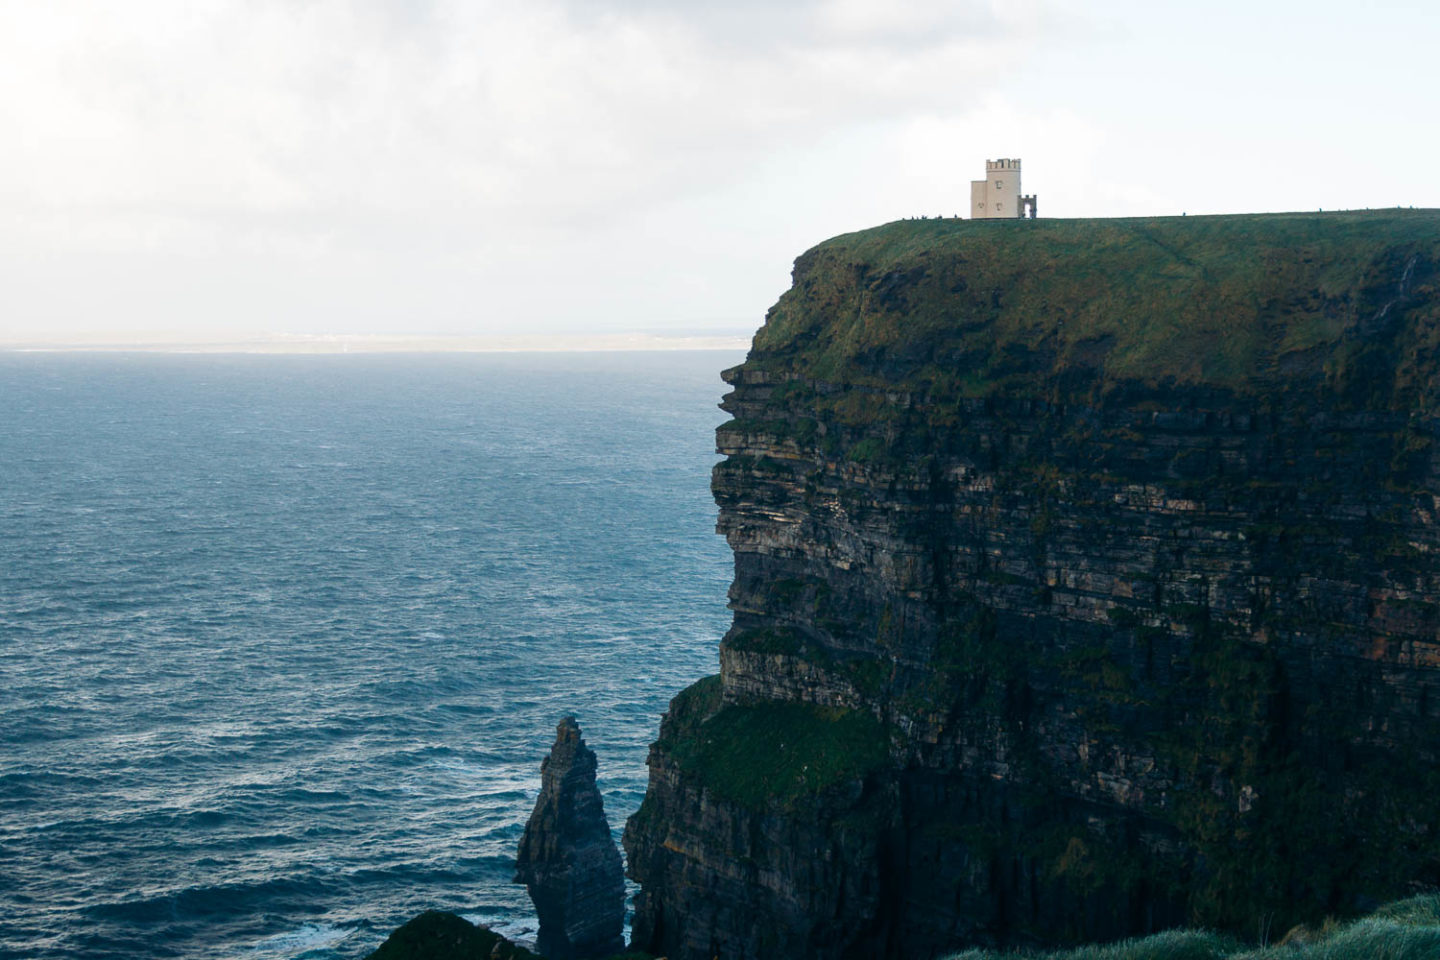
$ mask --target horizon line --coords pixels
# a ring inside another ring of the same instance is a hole
[[[317,355],[431,353],[610,352],[634,351],[655,352],[687,350],[748,350],[752,335],[671,335],[630,333],[626,334],[576,334],[480,336],[322,335],[285,335],[220,340],[152,339],[103,341],[99,340],[39,340],[0,342],[0,353],[118,353]]]

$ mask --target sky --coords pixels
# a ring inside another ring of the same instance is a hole
[[[1042,217],[1166,215],[1401,206],[1440,207],[1440,131],[1430,102],[1440,85],[1440,3],[1122,0],[348,0],[0,0],[0,344],[364,336],[448,337],[753,331],[785,287],[793,258],[827,237],[910,216],[963,214],[986,159],[1018,156]]]

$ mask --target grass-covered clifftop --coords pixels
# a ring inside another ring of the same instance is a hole
[[[1152,218],[1013,221],[907,220],[833,238],[796,259],[793,287],[776,304],[756,337],[750,365],[818,380],[923,391],[933,398],[1023,394],[1049,398],[1072,383],[1092,392],[1123,382],[1270,391],[1280,385],[1354,395],[1357,404],[1436,408],[1440,325],[1440,210],[1391,211]],[[1378,365],[1388,372],[1379,384],[1368,374]]]

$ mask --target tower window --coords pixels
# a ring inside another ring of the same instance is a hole
[[[997,190],[1003,188],[1003,180],[995,180],[995,187]]]

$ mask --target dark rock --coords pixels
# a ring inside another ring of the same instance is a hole
[[[476,926],[454,914],[438,911],[428,911],[411,920],[393,932],[380,947],[368,956],[366,960],[492,960],[533,960],[537,955],[485,928]]]
[[[793,287],[772,310],[745,364],[730,371],[712,487],[735,562],[733,625],[721,645],[719,674],[675,698],[650,755],[650,789],[624,835],[636,896],[634,947],[680,960],[941,955],[970,945],[1015,946],[1120,938],[1190,922],[1249,935],[1349,913],[1440,879],[1440,383],[1440,213],[1040,222],[1009,232],[961,222],[895,224],[827,242],[797,261]]]
[[[596,756],[584,743],[576,719],[567,716],[558,726],[556,742],[542,765],[542,787],[518,849],[516,882],[526,884],[540,923],[537,950],[552,960],[574,960],[611,955],[623,951],[624,883],[622,863],[604,813],[602,798],[596,783]]]

